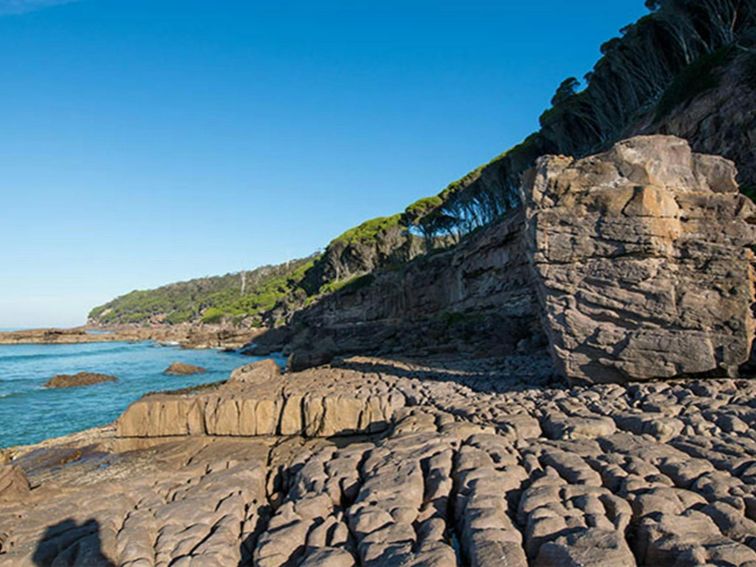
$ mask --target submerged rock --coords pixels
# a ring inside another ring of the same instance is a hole
[[[45,385],[46,388],[64,388],[91,385],[106,382],[114,382],[119,381],[117,377],[105,374],[86,372],[81,372],[71,375],[67,375],[63,374],[54,376]]]
[[[180,362],[173,362],[163,373],[167,375],[189,375],[205,373],[208,371],[205,368],[198,366]]]

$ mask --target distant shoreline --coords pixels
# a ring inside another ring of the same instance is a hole
[[[114,327],[85,326],[69,328],[43,328],[0,331],[0,345],[47,344],[76,344],[114,342],[134,342],[152,340],[162,343],[176,344],[184,348],[200,349],[207,348],[236,349],[248,343],[263,331],[262,329],[238,329],[213,325],[164,325],[152,327],[134,327],[128,326]]]

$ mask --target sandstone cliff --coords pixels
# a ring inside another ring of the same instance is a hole
[[[266,313],[264,319],[268,327],[275,327],[290,320],[293,314],[307,304],[344,286],[354,282],[359,277],[390,266],[399,266],[418,256],[423,250],[420,239],[412,235],[400,223],[399,215],[392,217],[379,217],[365,222],[351,229],[331,241],[323,252],[303,274],[292,291],[280,299],[274,307]]]
[[[256,353],[288,347],[293,369],[324,363],[339,355],[366,353],[418,355],[442,352],[530,355],[529,366],[544,371],[538,360],[547,335],[556,371],[571,379],[604,382],[667,377],[705,372],[732,374],[748,359],[753,332],[751,308],[753,300],[752,273],[755,206],[738,192],[733,163],[721,158],[692,153],[686,141],[668,136],[651,136],[622,141],[608,152],[576,161],[566,157],[543,157],[523,183],[523,208],[470,236],[454,249],[418,258],[400,270],[376,272],[370,281],[353,289],[346,288],[295,315],[287,329],[258,338],[248,350]]]
[[[323,298],[317,303],[296,313],[285,328],[262,334],[245,350],[252,355],[284,349],[291,352],[292,368],[302,368],[327,362],[335,355],[369,353],[399,356],[419,356],[442,353],[479,356],[527,354],[534,355],[537,347],[546,345],[537,318],[537,304],[523,240],[523,215],[519,210],[452,248],[420,257],[397,269],[377,271],[368,277]]]
[[[652,136],[635,138],[619,143],[606,153],[578,160],[562,157],[543,157],[523,183],[523,198],[528,236],[528,254],[535,273],[544,324],[559,372],[572,379],[619,382],[695,374],[707,372],[736,376],[740,365],[748,360],[753,336],[753,254],[750,248],[755,242],[756,206],[738,191],[734,164],[721,158],[692,153],[687,142],[675,137]]]

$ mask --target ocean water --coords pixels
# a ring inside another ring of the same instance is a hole
[[[147,392],[177,389],[226,379],[233,369],[260,359],[252,357],[212,350],[188,350],[172,346],[163,346],[151,341],[135,343],[110,342],[67,345],[0,345],[0,448],[16,445],[33,443],[111,422],[132,402]],[[56,374],[73,374],[82,371],[110,374],[119,378],[118,382],[63,389],[45,389],[43,384]],[[185,376],[167,376],[162,373],[171,363],[177,361],[202,366],[209,371],[204,374]]]

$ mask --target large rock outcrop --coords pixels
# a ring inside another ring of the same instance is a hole
[[[378,271],[353,285],[325,297],[317,303],[296,313],[288,326],[258,336],[248,350],[249,354],[264,354],[283,349],[291,353],[290,364],[293,369],[301,369],[327,363],[337,355],[372,354],[399,356],[422,356],[445,353],[476,357],[498,355],[536,354],[533,366],[518,369],[521,373],[541,372],[548,355],[544,349],[537,350],[545,345],[538,320],[538,306],[524,244],[522,211],[518,210],[448,250],[417,258],[399,269]]]
[[[117,432],[120,437],[162,437],[196,435],[232,436],[300,435],[310,437],[320,437],[380,431],[388,426],[396,409],[404,406],[404,396],[393,389],[390,382],[377,384],[362,380],[360,375],[335,369],[319,372],[310,371],[298,375],[295,380],[281,376],[275,362],[268,360],[243,367],[233,372],[229,381],[223,384],[189,389],[177,392],[148,395],[130,405],[117,422]]]
[[[693,153],[686,141],[670,136],[647,136],[620,142],[607,152],[579,160],[561,156],[543,157],[523,181],[523,206],[446,251],[418,258],[398,270],[377,271],[358,286],[348,287],[295,314],[289,326],[257,339],[251,351],[261,353],[285,347],[291,354],[291,368],[300,369],[326,363],[338,356],[360,354],[419,356],[451,352],[463,356],[508,356],[518,361],[517,372],[532,375],[555,372],[577,381],[621,382],[697,374],[734,375],[749,356],[753,332],[753,255],[755,206],[738,191],[733,164],[723,158]],[[543,347],[548,341],[555,366],[543,365]]]
[[[749,248],[755,241],[752,223],[756,215],[754,203],[738,193],[735,165],[722,158],[692,153],[687,141],[669,136],[636,137],[615,145],[610,151],[576,161],[564,156],[543,157],[522,184],[528,236],[528,254],[535,272],[544,325],[558,370],[570,379],[597,382],[619,382],[705,373],[735,376],[740,365],[748,360],[753,336],[753,254]]]

